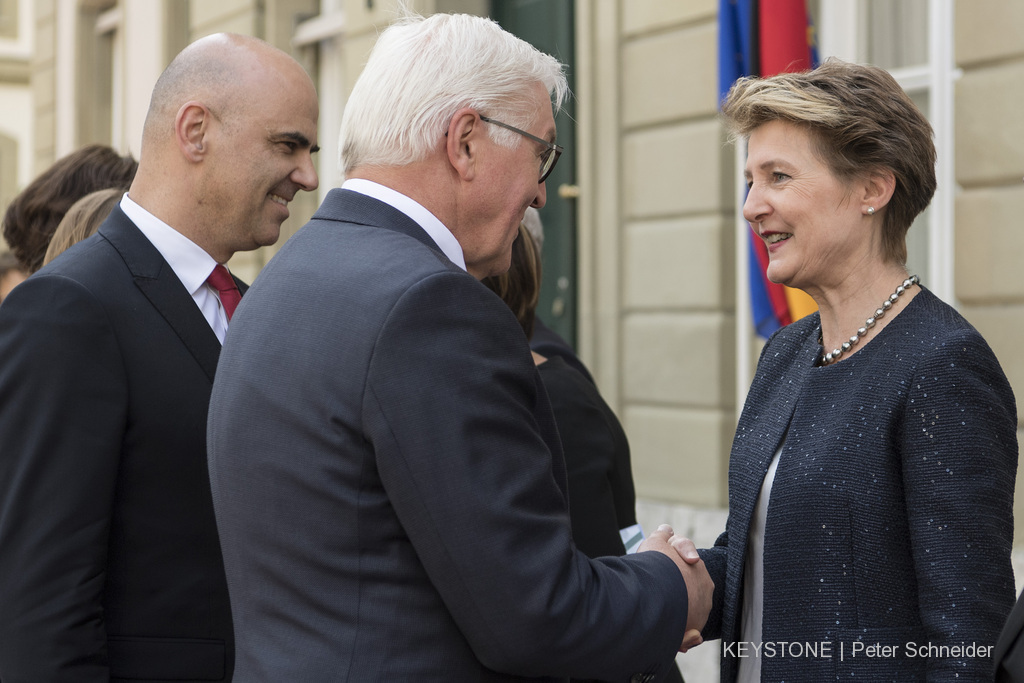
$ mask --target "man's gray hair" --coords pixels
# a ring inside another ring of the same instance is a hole
[[[340,163],[344,174],[359,166],[400,166],[422,160],[444,135],[454,113],[465,106],[519,128],[529,128],[538,114],[528,103],[528,91],[539,82],[551,95],[555,112],[559,111],[569,93],[562,63],[507,32],[491,19],[463,14],[437,14],[426,18],[416,15],[405,16],[382,32],[345,106],[340,135]],[[489,132],[495,143],[511,148],[518,144],[522,137],[499,126],[489,126]]]

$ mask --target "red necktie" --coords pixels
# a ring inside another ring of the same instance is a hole
[[[241,296],[233,279],[224,265],[218,263],[206,281],[219,292],[220,300],[225,310],[226,316],[230,320],[240,300]]]

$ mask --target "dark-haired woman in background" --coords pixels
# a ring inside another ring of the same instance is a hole
[[[563,445],[569,484],[569,508],[574,540],[578,548],[589,557],[623,555],[626,551],[619,531],[636,525],[634,488],[631,471],[629,445],[620,423],[593,383],[559,356],[545,357],[533,352],[534,358],[549,396]],[[540,256],[529,231],[522,225],[513,246],[511,265],[507,274],[485,278],[482,282],[503,299],[516,316],[529,339],[532,335],[541,277]]]
[[[635,498],[628,441],[617,417],[601,396],[593,382],[560,356],[545,357],[533,351],[534,359],[548,395],[561,439],[566,464],[569,499],[569,513],[574,542],[579,550],[591,558],[623,555],[626,551],[620,530],[636,528]],[[521,224],[518,236],[513,244],[510,269],[502,275],[485,278],[481,282],[502,298],[516,316],[528,339],[532,336],[541,280],[540,253],[528,229]],[[672,667],[665,683],[683,680],[676,667]]]
[[[41,268],[49,244],[58,225],[71,206],[81,198],[97,190],[114,187],[126,193],[134,178],[139,163],[129,154],[122,156],[109,146],[93,144],[84,146],[58,160],[38,176],[6,207],[2,222],[2,232],[12,251],[29,274],[34,273]]]

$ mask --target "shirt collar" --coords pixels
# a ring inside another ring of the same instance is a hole
[[[119,206],[160,253],[192,296],[202,287],[217,264],[216,260],[198,245],[133,201],[126,191]]]
[[[459,242],[447,227],[427,209],[411,198],[384,185],[365,179],[348,179],[342,184],[342,188],[372,197],[389,205],[405,214],[414,221],[424,230],[451,261],[465,271],[466,269],[463,251]]]

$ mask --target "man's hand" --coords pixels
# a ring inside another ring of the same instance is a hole
[[[677,565],[686,585],[688,598],[687,629],[679,651],[683,652],[703,642],[700,633],[707,620],[711,609],[714,584],[692,541],[682,537],[675,536],[671,527],[667,525],[662,525],[638,547],[638,552],[651,551],[661,552],[672,559]]]

